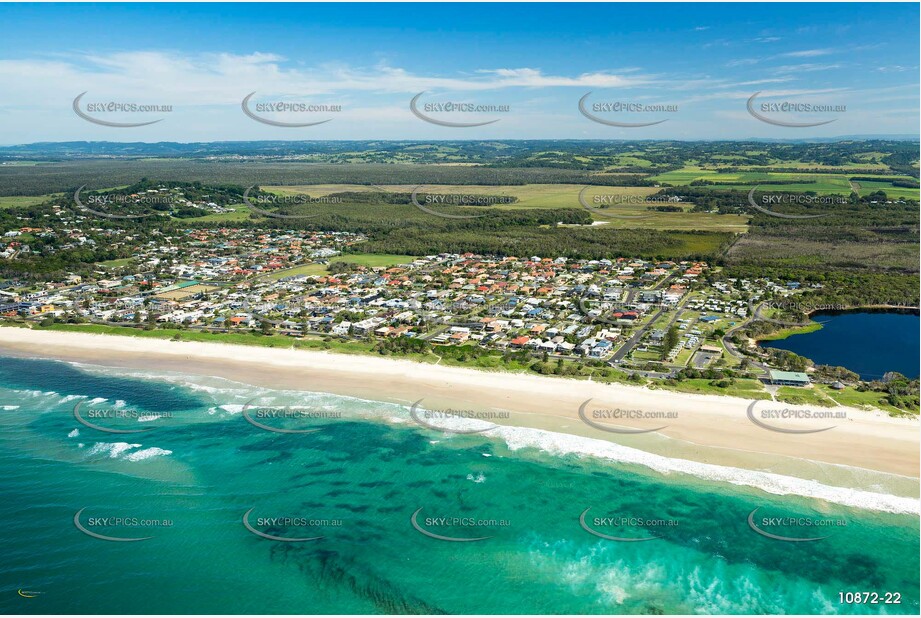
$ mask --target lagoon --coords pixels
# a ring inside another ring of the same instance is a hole
[[[887,372],[896,371],[910,378],[919,378],[919,314],[911,312],[902,312],[861,310],[850,312],[825,312],[813,314],[812,319],[822,324],[822,329],[808,333],[793,335],[785,339],[759,342],[761,346],[787,350],[808,358],[819,364],[842,366],[857,373],[865,380],[880,379]]]

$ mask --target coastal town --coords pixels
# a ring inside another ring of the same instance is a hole
[[[918,90],[921,2],[709,2],[485,3],[213,2],[23,2],[1,4],[0,195],[0,491],[2,496],[0,616],[480,617],[921,616],[921,97]]]
[[[796,294],[798,283],[723,278],[707,262],[630,259],[577,260],[550,256],[501,257],[469,253],[420,256],[383,256],[360,253],[363,236],[354,233],[231,228],[187,229],[176,235],[158,235],[142,243],[129,231],[115,227],[96,228],[89,217],[78,221],[63,210],[64,226],[25,227],[6,233],[0,242],[0,260],[29,250],[29,239],[57,236],[61,249],[96,242],[130,247],[134,257],[100,264],[90,277],[70,273],[61,281],[36,283],[6,279],[0,286],[0,316],[43,324],[59,321],[145,328],[173,328],[216,333],[245,332],[347,341],[408,338],[425,341],[434,346],[471,346],[496,351],[524,352],[547,359],[595,361],[649,378],[667,378],[682,369],[743,368],[796,387],[810,383],[805,373],[776,378],[724,338],[750,318],[753,304]]]

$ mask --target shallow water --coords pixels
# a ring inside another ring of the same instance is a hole
[[[890,513],[801,496],[780,496],[755,488],[673,471],[663,474],[644,463],[617,463],[583,455],[592,442],[528,429],[461,435],[424,429],[412,423],[406,407],[318,393],[276,392],[217,379],[108,370],[50,361],[0,358],[0,478],[4,566],[0,582],[0,612],[14,613],[919,613],[918,514]],[[241,411],[255,398],[278,409],[295,405],[325,419],[260,419],[279,428],[320,431],[284,434],[263,430],[246,421]],[[901,592],[900,605],[847,605],[839,602],[839,591]],[[82,417],[101,427],[129,430],[153,427],[145,433],[113,434],[89,428],[74,419],[74,406],[81,401]],[[243,514],[251,510],[249,522],[257,532],[289,538],[323,537],[314,541],[278,542],[255,535],[243,525]],[[120,538],[152,537],[136,542],[105,541],[89,536],[75,526],[74,515],[83,508],[79,523],[90,532]],[[755,527],[792,539],[827,537],[816,541],[782,541],[756,533],[747,520],[756,508]],[[93,410],[122,410],[125,417],[91,415]],[[141,423],[128,412],[165,415]],[[454,539],[489,537],[475,542],[437,540],[424,532]],[[159,520],[160,525],[127,525],[133,520]],[[605,535],[644,541],[608,540],[589,531]],[[614,525],[603,518],[634,518]],[[123,524],[95,520],[121,516]],[[800,518],[777,526],[776,517]],[[17,590],[41,593],[24,599]],[[439,518],[461,519],[450,526]]]

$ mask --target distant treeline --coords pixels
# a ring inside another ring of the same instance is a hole
[[[346,165],[269,162],[223,162],[199,160],[87,160],[50,163],[26,166],[0,166],[0,195],[41,195],[66,191],[85,185],[92,190],[133,184],[143,177],[182,182],[198,182],[207,184],[248,186],[334,184],[379,185],[395,184],[404,185],[486,185],[507,186],[531,184],[564,184],[642,186],[650,183],[638,177],[595,173],[579,170],[539,168],[493,168],[478,166],[419,165],[405,164],[354,164]]]
[[[408,141],[274,141],[183,143],[168,142],[152,143],[79,142],[47,143],[0,147],[0,161],[65,161],[98,159],[117,160],[152,158],[203,161],[208,158],[231,165],[260,160],[269,163],[295,159],[300,165],[333,164],[344,166],[354,164],[452,164],[488,166],[498,169],[554,169],[589,172],[617,170],[633,174],[652,174],[679,168],[691,162],[704,167],[730,166],[735,169],[751,166],[795,172],[822,171],[820,166],[849,167],[856,173],[872,173],[876,171],[861,166],[882,164],[901,174],[918,177],[918,141],[873,139],[869,140],[834,140],[802,142],[744,140],[740,141],[570,140]],[[804,163],[805,167],[791,167],[784,162]]]

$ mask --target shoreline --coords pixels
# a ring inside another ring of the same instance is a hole
[[[330,393],[406,405],[421,401],[422,408],[509,412],[501,424],[600,440],[661,456],[763,472],[775,472],[826,483],[832,474],[856,476],[855,468],[912,479],[919,478],[919,419],[892,418],[881,412],[868,412],[851,408],[830,408],[847,416],[844,420],[769,420],[771,425],[781,428],[815,429],[835,425],[830,431],[795,435],[767,430],[750,421],[747,410],[754,401],[721,395],[693,395],[626,385],[424,364],[406,360],[293,349],[257,348],[220,343],[160,340],[107,335],[0,327],[0,354],[61,360],[111,367],[175,372],[229,379],[241,383],[270,388]],[[660,431],[627,435],[599,429],[580,420],[579,409],[585,404],[584,410],[613,409],[672,415],[663,419],[620,419],[613,426],[601,420],[593,423],[629,430],[648,430],[664,426]],[[807,406],[760,401],[754,407],[808,410]]]
[[[813,315],[819,313],[833,315],[864,312],[869,313],[895,313],[921,316],[921,307],[898,305],[882,305],[867,305],[832,308],[819,308],[808,310],[805,314],[809,322],[798,324],[791,324],[754,340],[756,344],[762,341],[771,341],[784,340],[792,336],[815,332],[823,328],[822,323],[813,320]],[[775,338],[774,334],[785,333]]]

